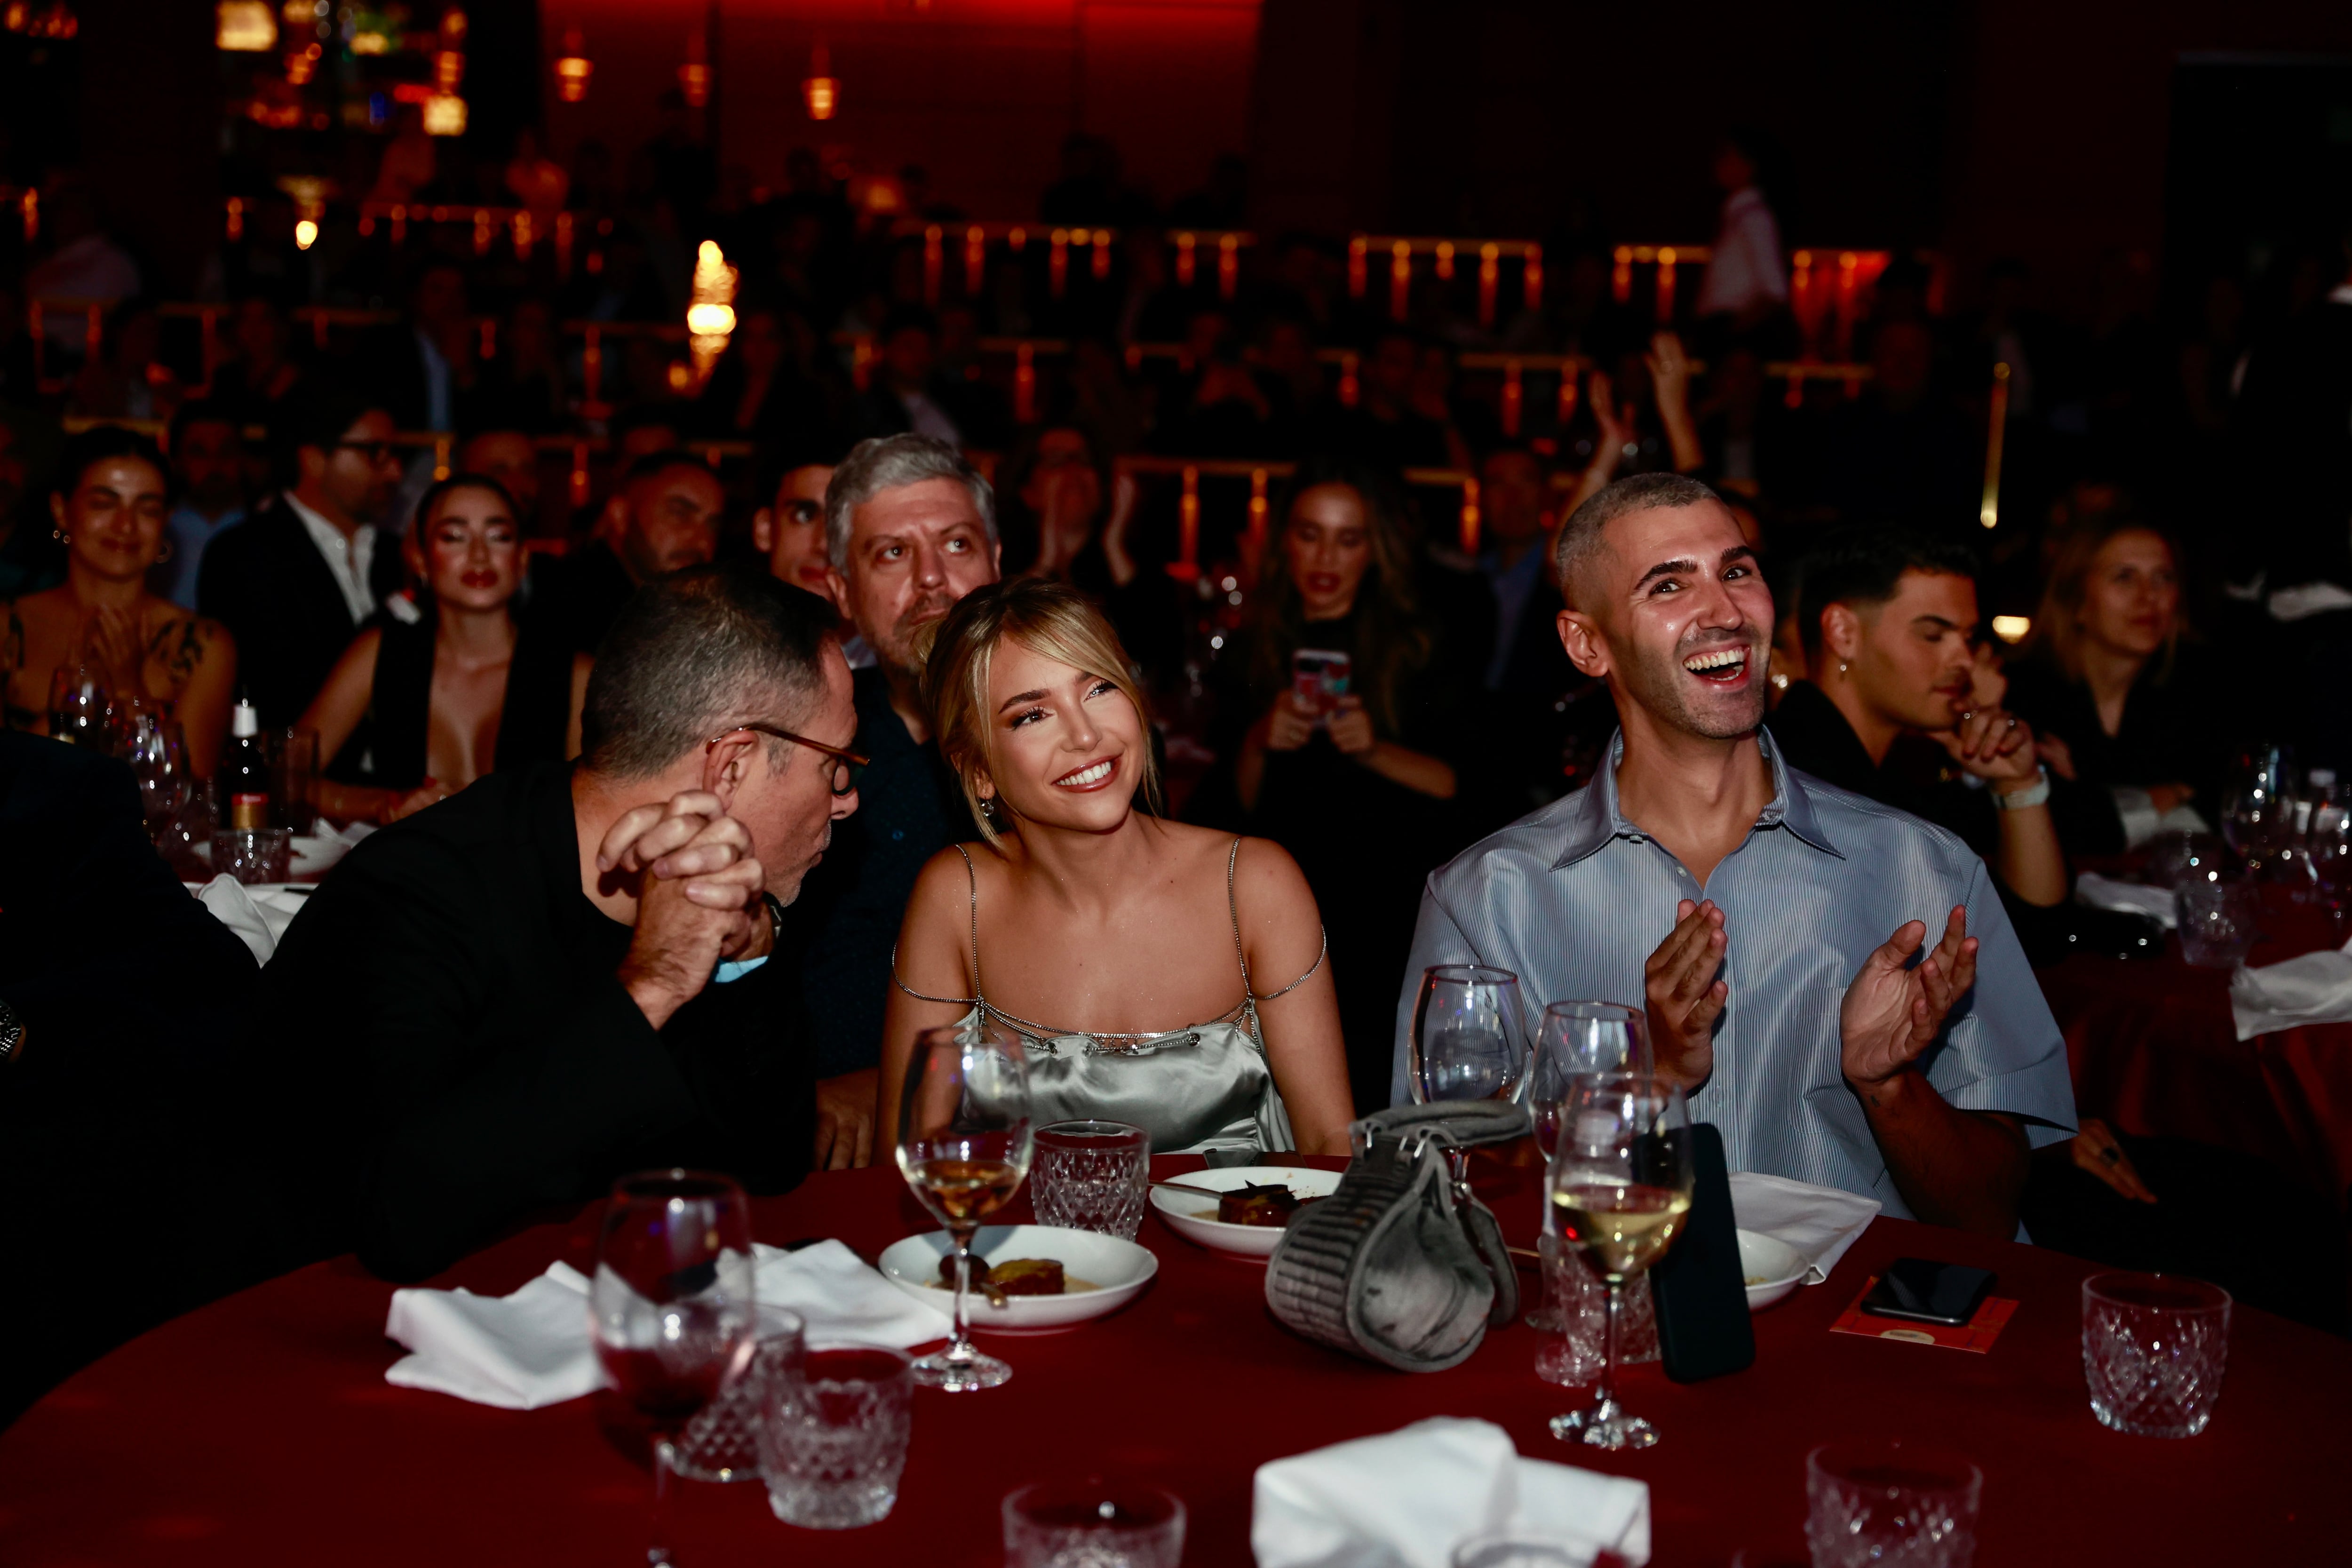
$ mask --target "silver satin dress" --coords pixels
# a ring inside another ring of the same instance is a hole
[[[961,998],[932,997],[913,991],[892,975],[899,989],[921,1000],[970,1005],[961,1026],[978,1027],[983,1019],[1020,1037],[1025,1047],[1034,1123],[1088,1119],[1117,1121],[1145,1129],[1154,1152],[1286,1150],[1296,1146],[1288,1119],[1267,1062],[1259,1026],[1257,1004],[1279,997],[1311,977],[1324,959],[1278,992],[1261,996],[1251,990],[1233,887],[1240,839],[1236,838],[1228,859],[1228,892],[1243,989],[1242,1002],[1218,1019],[1170,1031],[1143,1035],[1108,1035],[1056,1029],[1003,1013],[980,995]],[[971,879],[972,974],[981,975],[977,927],[977,889],[969,853],[958,845]]]

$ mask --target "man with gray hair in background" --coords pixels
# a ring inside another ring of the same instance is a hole
[[[992,488],[949,443],[912,433],[865,440],[835,469],[824,493],[828,588],[875,658],[874,666],[855,671],[856,749],[873,760],[860,790],[864,807],[845,830],[790,920],[801,943],[817,1074],[815,1163],[833,1169],[869,1163],[874,1156],[877,1079],[892,953],[917,875],[931,856],[975,831],[959,784],[939,754],[921,698],[920,634],[970,592],[999,579],[999,547]]]
[[[253,1173],[284,1218],[282,1263],[355,1248],[367,1267],[396,1279],[434,1274],[540,1206],[593,1199],[628,1170],[680,1165],[721,1169],[761,1194],[793,1186],[808,1168],[813,1070],[796,1005],[798,954],[776,948],[784,911],[857,799],[851,678],[825,602],[750,570],[698,565],[638,589],[614,622],[584,693],[582,758],[499,772],[357,846],[294,921],[264,974],[257,1043],[233,1078],[269,1126],[252,1144],[268,1164]]]

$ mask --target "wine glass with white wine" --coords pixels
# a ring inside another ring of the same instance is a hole
[[[1613,1385],[1624,1285],[1665,1252],[1681,1235],[1692,1200],[1693,1168],[1687,1112],[1680,1089],[1650,1073],[1625,1072],[1577,1075],[1563,1099],[1559,1134],[1547,1177],[1547,1197],[1564,1244],[1580,1249],[1608,1287],[1608,1314],[1602,1370],[1593,1405],[1551,1420],[1554,1436],[1611,1449],[1649,1447],[1659,1440],[1651,1422],[1626,1414],[1615,1398]]]
[[[954,1244],[957,1259],[953,1336],[948,1347],[913,1362],[912,1373],[919,1384],[957,1392],[996,1387],[1013,1375],[1008,1363],[979,1351],[970,1341],[968,1313],[973,1237],[982,1220],[1010,1201],[1029,1173],[1034,1142],[1024,1047],[982,1027],[950,1026],[926,1031],[916,1042],[904,1087],[897,1156],[902,1173],[919,1200],[943,1223]]]

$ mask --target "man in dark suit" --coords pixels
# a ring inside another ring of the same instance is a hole
[[[391,505],[403,473],[390,414],[346,391],[321,387],[292,407],[278,443],[291,484],[249,519],[221,532],[206,548],[196,587],[199,610],[228,626],[238,649],[239,675],[268,727],[290,725],[299,718],[364,620],[401,585],[403,570],[395,540],[375,527]]]
[[[856,709],[830,605],[751,569],[701,566],[673,574],[638,592],[612,630],[586,692],[581,761],[501,772],[373,836],[349,855],[289,929],[264,976],[261,1022],[240,1079],[273,1129],[257,1174],[276,1190],[291,1259],[355,1248],[367,1267],[396,1279],[436,1273],[540,1206],[589,1201],[630,1170],[678,1164],[725,1170],[761,1194],[793,1186],[808,1168],[813,1123],[812,1064],[798,1017],[798,954],[773,954],[782,910],[830,840],[832,824],[856,809]]]
[[[257,969],[247,946],[184,890],[149,842],[131,773],[122,763],[20,731],[0,731],[0,836],[11,847],[0,859],[0,1046],[24,1032],[0,1058],[0,1224],[18,1240],[14,1288],[0,1294],[0,1426],[58,1379],[124,1340],[237,1282],[224,1212],[198,1172],[214,1123],[190,1107],[249,1020]]]
[[[429,261],[415,274],[404,319],[372,336],[362,347],[361,382],[381,399],[400,430],[447,432],[466,426],[478,379],[475,352],[476,335],[464,270],[443,257]]]

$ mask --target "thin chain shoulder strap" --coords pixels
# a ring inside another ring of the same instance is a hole
[[[1308,970],[1275,993],[1261,995],[1254,992],[1246,962],[1238,915],[1235,879],[1238,853],[1242,839],[1237,836],[1229,853],[1228,874],[1229,911],[1232,917],[1237,958],[1244,980],[1247,1011],[1251,1014],[1254,1027],[1256,1003],[1278,999],[1306,982],[1321,967],[1328,953],[1328,931],[1318,928],[1319,945],[1318,958]]]
[[[971,976],[973,984],[973,996],[960,998],[937,997],[914,991],[899,979],[896,965],[896,947],[894,943],[891,961],[892,984],[901,992],[920,1000],[948,1004],[977,1005],[985,1013],[994,1013],[985,1002],[983,989],[981,984],[977,925],[977,895],[976,874],[971,856],[961,844],[954,846],[966,863],[971,903]]]

